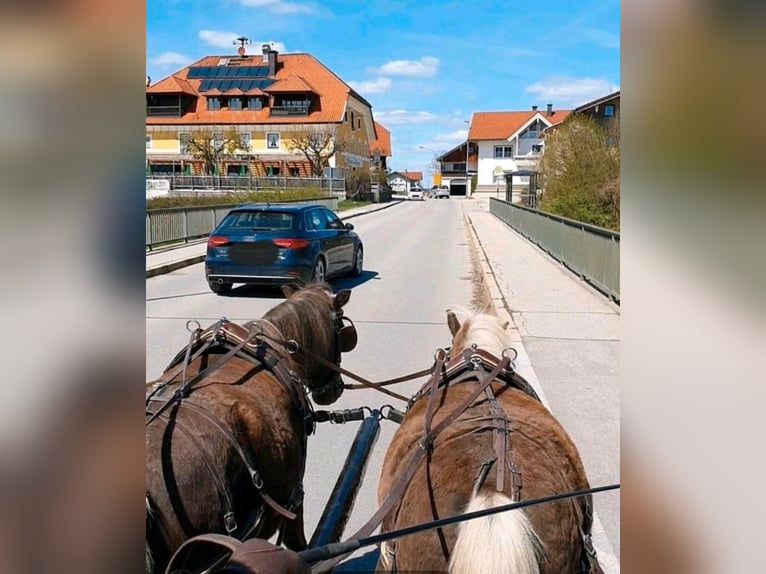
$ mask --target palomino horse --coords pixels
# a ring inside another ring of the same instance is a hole
[[[448,324],[454,340],[438,377],[433,377],[415,397],[386,454],[377,497],[381,506],[393,491],[392,499],[399,498],[383,520],[382,532],[523,500],[589,488],[581,459],[571,439],[549,411],[540,402],[530,385],[514,371],[506,355],[512,344],[505,325],[494,315],[473,313],[461,308],[466,317],[462,325],[454,312],[448,310]],[[496,574],[601,572],[590,540],[591,496],[526,507],[383,543],[379,569],[392,572],[410,571]]]
[[[318,404],[330,404],[339,398],[344,388],[338,369],[342,352],[352,350],[357,341],[353,325],[345,324],[342,309],[351,295],[346,289],[333,296],[327,284],[312,284],[298,291],[283,287],[287,299],[266,313],[263,318],[240,326],[223,319],[204,331],[197,329],[188,347],[180,352],[147,396],[146,457],[146,534],[147,572],[162,573],[174,551],[187,539],[203,533],[222,533],[241,539],[252,537],[268,538],[279,530],[286,546],[297,551],[306,547],[303,525],[302,504],[307,436],[313,431],[314,419],[307,389]]]

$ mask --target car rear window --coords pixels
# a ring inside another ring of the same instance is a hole
[[[252,210],[254,211],[240,211],[229,214],[222,223],[220,227],[268,231],[290,230],[293,229],[295,219],[292,213],[281,212]]]

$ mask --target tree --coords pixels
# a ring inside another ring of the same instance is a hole
[[[202,160],[204,165],[204,173],[214,175],[216,166],[224,159],[232,156],[238,151],[246,151],[249,146],[243,135],[238,133],[233,127],[225,132],[212,130],[208,128],[202,128],[191,133],[182,143],[188,153],[196,159]]]
[[[619,126],[617,121],[603,128],[593,118],[578,115],[569,118],[554,132],[546,137],[544,152],[538,164],[543,189],[540,204],[542,210],[594,225],[619,230],[619,179],[620,173]]]
[[[286,147],[293,152],[297,151],[304,155],[311,165],[312,173],[317,177],[322,176],[324,168],[329,165],[329,161],[335,154],[344,150],[348,147],[348,140],[340,136],[335,127],[314,127],[295,134],[286,140]]]

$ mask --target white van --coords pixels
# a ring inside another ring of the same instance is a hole
[[[410,183],[407,194],[407,200],[423,200],[423,195],[424,191],[421,186],[417,183]]]

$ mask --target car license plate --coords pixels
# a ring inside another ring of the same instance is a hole
[[[245,236],[243,239],[244,242],[256,242],[257,240],[257,236],[253,235],[255,236]]]

